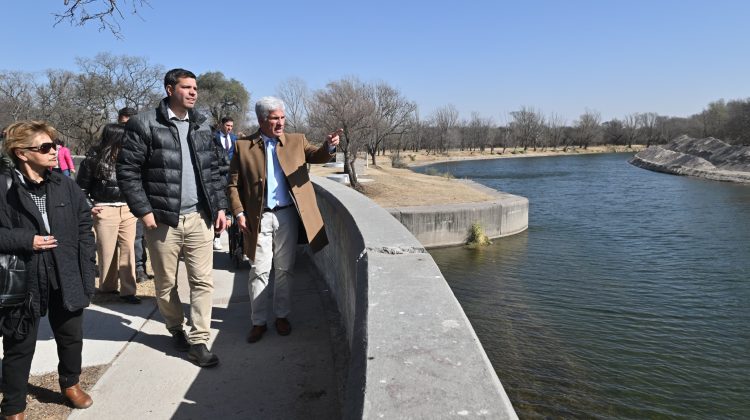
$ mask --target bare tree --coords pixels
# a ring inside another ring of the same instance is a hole
[[[626,144],[628,148],[632,148],[632,145],[636,143],[639,137],[640,119],[637,113],[633,113],[626,116],[623,121],[624,127],[624,131]]]
[[[621,120],[615,118],[609,121],[602,123],[602,130],[603,140],[605,144],[620,145],[624,143],[626,137],[626,133],[625,126]]]
[[[600,123],[601,117],[598,111],[586,110],[579,118],[574,127],[577,141],[580,148],[587,149],[589,145],[598,141],[601,136],[601,128]]]
[[[750,144],[750,99],[744,100],[732,100],[727,103],[726,112],[726,119],[722,124],[721,134],[723,137],[722,139],[730,143],[738,145],[745,145]]]
[[[399,143],[399,150],[410,150],[417,152],[422,148],[423,138],[423,131],[424,125],[420,118],[418,107],[417,107],[408,123],[409,126],[403,138],[404,143]]]
[[[133,107],[138,110],[153,106],[164,96],[162,82],[164,68],[160,65],[151,65],[145,57],[140,57],[123,55],[119,56],[108,53],[99,53],[93,59],[77,57],[76,61],[82,73],[86,78],[100,80],[105,87],[100,94],[111,119],[115,118],[117,110],[125,106]]]
[[[510,114],[513,120],[510,124],[511,134],[515,141],[515,144],[522,146],[525,152],[530,146],[536,151],[537,144],[543,132],[544,126],[544,119],[540,112],[524,106],[518,111],[511,112]]]
[[[34,105],[34,78],[32,74],[18,71],[10,71],[8,72],[0,72],[0,103],[1,113],[6,115],[0,115],[0,126],[4,126],[11,122],[17,121],[21,119],[30,119]]]
[[[456,138],[456,129],[458,125],[459,117],[459,113],[453,104],[448,104],[447,106],[436,109],[430,119],[434,128],[432,138],[430,144],[435,152],[446,152],[452,145],[452,140]],[[430,150],[427,151],[429,155]]]
[[[484,118],[477,112],[472,112],[470,120],[467,124],[465,132],[467,139],[467,144],[470,150],[478,149],[483,152],[492,141],[491,130],[494,123],[491,118]]]
[[[709,103],[708,106],[697,116],[699,116],[698,120],[702,123],[703,129],[702,136],[705,137],[725,138],[725,127],[729,117],[729,111],[726,103],[723,99]]]
[[[68,141],[70,149],[75,152],[79,150],[85,149],[85,145],[77,146],[84,137],[78,128],[81,123],[83,111],[78,108],[75,98],[78,93],[78,75],[72,72],[61,70],[48,70],[45,75],[47,83],[39,83],[35,93],[38,100],[38,108],[36,112],[36,118],[48,121],[56,128],[64,139]]]
[[[373,89],[355,77],[351,77],[328,83],[325,89],[316,91],[309,106],[309,121],[311,125],[330,132],[342,127],[343,133],[339,146],[344,154],[345,173],[349,175],[350,185],[354,188],[359,188],[356,171],[353,166],[358,152],[363,148],[372,132],[373,121],[372,116],[376,111]]]
[[[276,90],[277,96],[284,101],[286,110],[285,114],[286,118],[286,124],[290,132],[305,132],[305,123],[307,119],[308,110],[307,106],[310,96],[309,90],[305,81],[299,78],[290,78],[281,83]]]
[[[372,116],[372,132],[367,145],[367,149],[372,159],[372,164],[376,166],[376,154],[378,150],[385,142],[390,137],[403,135],[409,127],[408,123],[416,109],[416,104],[407,100],[399,91],[384,82],[380,82],[371,88],[373,93],[373,97],[375,108],[375,112]]]
[[[138,15],[138,10],[150,4],[147,0],[64,0],[63,2],[65,7],[62,12],[54,14],[55,18],[55,26],[62,22],[68,22],[72,25],[79,26],[83,26],[93,22],[99,24],[99,31],[109,30],[116,38],[122,38],[120,22],[119,24],[118,20],[125,19],[121,8],[128,7],[133,15]]]
[[[564,135],[564,130],[566,123],[564,119],[559,115],[553,112],[547,119],[547,123],[545,126],[545,136],[547,145],[554,150],[563,145]]]
[[[648,148],[652,143],[658,142],[659,135],[657,127],[657,122],[658,114],[652,112],[648,113],[642,113],[638,114],[638,119],[639,131],[642,137],[645,141]]]

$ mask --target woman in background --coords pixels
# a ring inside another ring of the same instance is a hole
[[[94,228],[96,232],[97,253],[100,271],[99,291],[103,293],[117,293],[119,278],[120,288],[120,299],[127,303],[138,304],[142,301],[135,295],[137,290],[136,282],[134,245],[137,219],[130,211],[118,186],[115,171],[115,166],[125,133],[124,125],[110,124],[104,127],[100,144],[87,153],[87,158],[82,162],[76,182],[88,195],[93,203],[91,211],[94,219]]]
[[[11,185],[7,187],[8,175],[0,175],[0,253],[18,255],[25,262],[28,296],[25,305],[0,310],[0,328],[3,338],[2,385],[4,395],[0,408],[3,416],[12,419],[24,419],[29,374],[36,344],[40,318],[47,315],[57,345],[59,382],[62,393],[76,408],[88,408],[94,401],[79,385],[82,359],[83,334],[82,330],[83,308],[87,307],[94,292],[95,265],[94,242],[90,209],[80,188],[69,178],[50,170],[57,162],[56,144],[52,141],[58,133],[48,123],[37,121],[21,121],[8,127],[3,147],[6,153],[14,162],[15,168],[10,175]]]
[[[72,158],[70,150],[67,148],[62,140],[57,139],[56,142],[58,146],[58,159],[59,167],[62,173],[69,177],[72,175],[70,174],[76,172],[74,164]]]

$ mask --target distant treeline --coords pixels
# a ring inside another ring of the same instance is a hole
[[[623,145],[664,143],[682,134],[698,138],[712,136],[733,144],[750,144],[750,99],[712,102],[700,113],[686,117],[663,116],[649,112],[633,114],[603,122],[598,111],[588,110],[575,121],[569,122],[554,114],[545,114],[531,107],[523,107],[502,117],[507,122],[502,124],[475,111],[467,118],[461,118],[456,108],[449,104],[424,117],[419,114],[419,106],[386,82],[367,83],[351,77],[328,83],[323,89],[311,91],[302,79],[290,79],[278,86],[276,92],[287,104],[287,131],[307,132],[312,140],[321,140],[324,134],[338,128],[344,128],[340,149],[347,157],[347,170],[354,172],[349,164],[360,153],[365,152],[372,158],[387,150],[442,152],[455,148],[466,150],[581,148],[602,144]],[[115,120],[118,109],[127,106],[140,110],[152,107],[164,96],[163,82],[164,66],[149,63],[146,58],[102,53],[93,58],[77,58],[78,71],[49,70],[42,74],[14,71],[0,71],[0,127],[22,119],[44,119],[56,126],[74,152],[81,153],[96,142],[103,126]],[[198,108],[216,123],[224,116],[233,116],[237,132],[253,130],[254,116],[250,116],[250,94],[242,83],[215,71],[198,75],[199,95]]]

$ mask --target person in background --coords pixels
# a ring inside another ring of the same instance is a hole
[[[7,127],[5,127],[0,130],[0,174],[9,174],[12,172],[13,166],[12,160],[8,157],[4,151],[3,145],[6,137]]]
[[[74,164],[72,158],[70,150],[66,147],[63,141],[57,138],[56,142],[58,146],[58,158],[59,168],[61,172],[65,175],[69,177],[76,172]]]
[[[127,122],[132,116],[137,115],[137,111],[134,108],[130,107],[124,107],[118,111],[118,121],[116,121],[120,124],[126,124]]]
[[[222,169],[222,173],[228,174],[229,163],[233,155],[237,138],[233,132],[234,122],[231,117],[223,117],[221,120],[220,130],[215,133],[215,139],[218,145],[220,145],[223,151],[220,155]],[[213,249],[219,251],[223,248],[220,238],[220,234],[216,234],[213,243]]]
[[[147,281],[152,278],[147,272],[146,265],[148,256],[146,251],[147,247],[145,240],[143,222],[139,219],[137,219],[136,226],[136,231],[134,245],[136,276],[136,281],[139,283]],[[137,111],[133,108],[129,107],[124,107],[118,111],[118,123],[123,125],[126,124],[131,117],[137,115]]]
[[[28,301],[19,307],[2,309],[1,329],[3,338],[2,385],[4,395],[0,409],[5,418],[24,419],[29,376],[41,317],[47,316],[57,345],[59,385],[63,395],[77,409],[90,407],[94,400],[79,386],[82,360],[83,334],[82,326],[84,310],[89,304],[94,291],[96,269],[94,237],[90,209],[83,193],[73,180],[51,170],[57,161],[56,144],[52,141],[58,134],[53,127],[42,121],[21,121],[8,126],[4,149],[15,163],[10,186],[6,191],[7,175],[0,175],[0,239],[0,253],[19,255],[25,262],[28,293]]]
[[[213,135],[205,116],[193,110],[199,93],[195,74],[185,69],[172,69],[165,74],[164,85],[167,95],[154,110],[139,113],[128,121],[126,139],[118,158],[116,171],[119,185],[132,212],[143,221],[153,270],[158,307],[177,351],[188,351],[188,360],[201,367],[218,366],[219,358],[208,349],[213,300],[213,256],[212,245],[214,233],[225,230],[227,201],[221,178]],[[177,289],[177,273],[180,254],[184,256],[190,291],[190,330],[187,336],[184,331],[185,319],[184,311]]]
[[[322,217],[318,208],[312,183],[305,167],[305,163],[326,163],[332,158],[342,130],[330,133],[320,147],[312,146],[303,134],[285,133],[285,106],[283,100],[273,97],[264,97],[256,102],[255,110],[260,128],[255,134],[238,140],[230,166],[230,176],[228,190],[231,211],[243,233],[244,251],[252,263],[248,281],[251,300],[251,317],[252,327],[247,337],[247,342],[254,343],[261,339],[267,328],[267,311],[270,292],[266,290],[272,269],[274,274],[273,310],[276,317],[275,326],[278,334],[284,336],[291,334],[291,325],[287,317],[291,312],[291,285],[298,241],[298,232],[304,232],[305,239],[314,253],[328,244]]]
[[[88,152],[85,160],[81,163],[76,182],[87,194],[93,203],[91,211],[94,219],[94,229],[96,233],[96,244],[100,275],[99,290],[103,293],[117,293],[118,279],[120,284],[119,298],[126,303],[137,304],[142,302],[137,296],[134,243],[136,231],[136,218],[131,212],[117,184],[115,169],[117,157],[121,149],[126,129],[120,124],[109,124],[103,128],[100,144]]]

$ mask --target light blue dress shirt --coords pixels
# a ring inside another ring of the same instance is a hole
[[[267,179],[266,186],[266,194],[264,207],[271,208],[285,206],[293,204],[288,183],[280,164],[276,152],[276,147],[278,144],[278,139],[268,137],[262,134],[261,136],[264,142],[266,157],[266,175]]]

